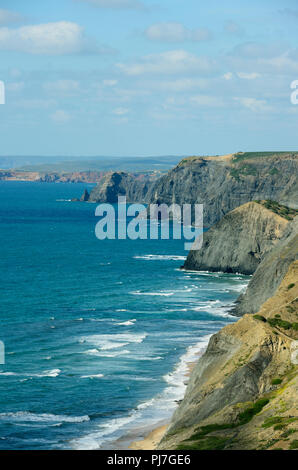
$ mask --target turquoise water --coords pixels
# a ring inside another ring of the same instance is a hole
[[[187,363],[193,361],[206,346],[209,336],[234,319],[227,314],[227,309],[246,285],[248,278],[240,275],[183,272],[179,270],[185,256],[183,240],[137,240],[99,241],[93,234],[97,220],[94,214],[96,206],[92,204],[68,202],[70,198],[80,196],[87,185],[0,182],[1,270],[1,297],[0,336],[6,347],[6,365],[0,365],[0,449],[63,449],[124,448],[128,441],[158,423],[168,420],[185,391]]]

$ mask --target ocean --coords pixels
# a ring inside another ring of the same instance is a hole
[[[0,366],[0,449],[122,449],[157,425],[168,422],[186,388],[188,364],[195,361],[206,347],[209,337],[227,324],[237,320],[228,314],[228,309],[248,283],[248,276],[202,272],[184,272],[179,269],[186,255],[183,240],[98,240],[95,236],[95,204],[70,202],[71,198],[80,197],[86,186],[89,190],[92,185],[0,182],[1,268],[0,339],[5,345],[5,364]]]

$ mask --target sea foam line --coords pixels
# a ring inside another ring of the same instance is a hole
[[[198,355],[203,353],[208,344],[211,335],[202,336],[199,342],[192,346],[188,347],[187,351],[183,354],[172,372],[164,376],[164,380],[168,384],[164,390],[159,394],[146,402],[139,404],[129,415],[109,420],[97,427],[98,429],[78,439],[74,439],[71,443],[72,449],[91,450],[102,448],[108,443],[114,442],[125,434],[131,429],[139,427],[150,426],[154,427],[154,425],[163,419],[168,421],[178,404],[176,403],[184,397],[187,384],[189,368],[189,364],[198,360]]]

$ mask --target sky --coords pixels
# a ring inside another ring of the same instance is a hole
[[[0,155],[127,156],[224,154],[240,151],[275,150],[297,150],[298,106],[291,102],[291,83],[298,79],[298,5],[296,0],[125,0],[0,0],[0,79],[5,85],[5,104],[0,104]]]

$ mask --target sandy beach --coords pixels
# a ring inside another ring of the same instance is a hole
[[[164,425],[164,426],[159,427],[150,432],[143,440],[133,442],[129,447],[129,449],[136,450],[154,450],[164,435],[167,429],[168,425]]]

